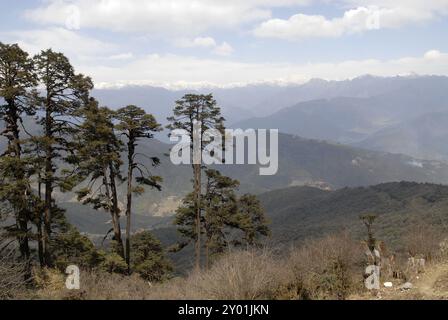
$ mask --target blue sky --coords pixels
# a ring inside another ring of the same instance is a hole
[[[194,87],[208,85],[224,86],[263,82],[282,83],[299,83],[312,78],[345,79],[367,74],[390,76],[415,73],[448,75],[448,0],[206,0],[72,0],[18,1],[0,0],[0,41],[8,43],[16,42],[32,54],[49,47],[68,55],[78,71],[91,75],[99,87],[135,84],[150,84],[168,87]]]

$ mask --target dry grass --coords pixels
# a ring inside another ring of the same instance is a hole
[[[82,271],[80,279],[80,290],[68,290],[65,286],[65,275],[56,270],[45,270],[40,272],[35,277],[38,288],[38,292],[33,292],[30,298],[49,300],[139,300],[148,299],[148,295],[150,287],[149,283],[141,279],[137,274],[129,277],[97,271],[93,272],[89,271]]]
[[[16,298],[24,291],[26,286],[24,281],[25,277],[25,273],[26,267],[25,263],[21,263],[17,261],[14,250],[7,249],[3,249],[0,253],[0,300],[7,299]]]
[[[269,299],[276,298],[279,289],[288,279],[288,275],[282,267],[281,263],[276,263],[280,259],[275,259],[271,253],[267,251],[257,251],[245,251],[235,252],[228,255],[215,263],[211,270],[197,275],[192,275],[189,279],[189,284],[194,287],[194,291],[199,293],[201,298],[210,299],[217,299],[234,300],[239,299],[246,300]]]
[[[184,279],[177,279],[149,288],[144,295],[146,299],[160,299],[177,300],[182,299],[243,300],[323,298],[332,299],[343,299],[351,292],[355,290],[356,282],[361,282],[362,276],[362,269],[354,267],[363,257],[359,247],[345,235],[341,236],[328,237],[319,241],[314,241],[297,250],[293,250],[288,257],[281,258],[266,250],[235,251],[228,254],[216,262],[210,270],[192,274]]]
[[[65,288],[64,275],[54,270],[44,270],[35,274],[36,283],[39,289],[28,298],[39,299],[52,299],[65,300],[69,299],[84,300],[125,300],[129,299],[138,300],[150,299],[155,300],[218,299],[226,299],[230,300],[239,299],[255,300],[260,299],[273,299],[277,297],[278,290],[288,279],[285,275],[284,268],[277,264],[271,254],[266,251],[240,251],[229,254],[217,262],[210,270],[199,273],[193,273],[185,278],[176,278],[166,282],[153,285],[136,275],[129,277],[101,272],[81,272],[81,291],[70,291]]]
[[[440,259],[440,245],[443,239],[443,234],[440,229],[434,226],[423,223],[419,223],[418,225],[411,227],[403,238],[401,242],[405,245],[405,249],[408,254],[413,257],[418,256],[422,257],[428,261]]]
[[[293,250],[287,263],[288,267],[292,269],[293,280],[297,293],[297,298],[302,299],[345,299],[351,293],[359,289],[362,284],[362,278],[364,262],[364,257],[361,245],[357,242],[353,241],[346,233],[338,235],[328,236],[320,240],[316,240],[308,242],[301,248]]]
[[[43,270],[35,273],[36,290],[30,292],[26,298],[35,299],[117,300],[185,300],[190,299],[201,300],[206,299],[217,300],[221,299],[230,300],[301,299],[346,299],[351,297],[372,298],[363,286],[363,273],[366,263],[362,245],[343,233],[308,242],[299,248],[293,249],[286,256],[280,257],[266,250],[233,251],[217,260],[210,270],[191,274],[184,278],[175,278],[163,283],[152,284],[135,275],[129,277],[97,271],[81,271],[81,291],[68,291],[65,287],[65,275],[53,270]],[[419,292],[415,291],[405,295],[396,295],[397,298],[407,298],[415,296]],[[438,285],[443,288],[439,280]]]

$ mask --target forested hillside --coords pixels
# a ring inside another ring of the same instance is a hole
[[[377,216],[375,229],[379,240],[383,240],[390,244],[399,246],[400,239],[409,228],[416,225],[437,225],[443,228],[448,227],[448,217],[446,210],[448,203],[448,187],[440,185],[405,182],[398,182],[358,188],[345,188],[335,191],[324,191],[311,188],[296,187],[269,192],[260,196],[270,219],[274,243],[282,243],[299,242],[311,237],[319,237],[326,233],[330,234],[343,230],[349,231],[356,237],[360,238],[364,231],[364,226],[360,219],[362,215],[372,214]]]

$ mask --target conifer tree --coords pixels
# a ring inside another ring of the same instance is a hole
[[[144,279],[148,281],[161,281],[167,278],[169,274],[173,269],[171,263],[166,257],[161,243],[148,231],[143,231],[132,236],[132,250],[133,254],[131,262],[135,271]]]
[[[43,115],[39,121],[43,129],[43,135],[40,142],[45,152],[44,170],[42,179],[45,185],[44,196],[44,226],[43,239],[45,263],[50,264],[50,250],[49,245],[51,240],[53,211],[58,210],[54,205],[53,192],[57,186],[63,191],[73,189],[73,176],[64,174],[71,170],[57,170],[56,161],[61,161],[67,163],[73,148],[73,136],[78,125],[74,120],[83,106],[88,102],[89,91],[93,88],[91,79],[80,74],[76,74],[68,59],[61,53],[57,53],[49,49],[34,57],[34,62],[40,83],[43,87],[43,92],[40,101],[41,110]]]
[[[255,195],[245,194],[238,199],[238,212],[235,223],[244,235],[240,244],[250,246],[260,246],[260,237],[267,237],[271,234],[268,226],[269,222],[266,217],[264,210],[259,200]]]
[[[25,152],[32,158],[32,174],[34,177],[37,184],[37,193],[34,197],[35,201],[32,212],[32,222],[36,228],[36,238],[38,245],[38,256],[41,268],[45,266],[43,231],[44,221],[45,203],[43,200],[43,189],[44,183],[43,179],[45,170],[45,152],[41,137],[31,136],[27,143]]]
[[[206,239],[204,244],[206,265],[208,269],[212,258],[222,253],[231,246],[260,246],[260,237],[269,235],[270,233],[267,220],[259,200],[253,195],[245,195],[240,198],[237,197],[236,190],[239,186],[239,182],[223,175],[218,171],[209,169],[205,171],[207,178],[205,192],[201,197],[200,207],[201,211],[201,235]],[[181,235],[183,240],[178,245],[176,250],[181,250],[196,239],[196,221],[195,198],[192,192],[184,198],[182,205],[177,209],[174,222],[178,227],[178,231]]]
[[[195,137],[200,143],[200,151],[206,147],[205,131],[209,129],[214,129],[218,130],[224,134],[224,119],[221,115],[221,111],[212,95],[205,95],[187,94],[181,99],[177,101],[173,112],[173,116],[168,118],[170,124],[166,127],[171,130],[180,129],[186,131],[190,138],[190,159],[195,158],[194,141]],[[195,266],[196,270],[201,269],[201,211],[202,179],[201,180],[202,166],[202,155],[199,151],[198,158],[192,163],[193,173],[193,181],[194,189],[193,193],[195,218]],[[195,130],[195,125],[199,125],[199,130]]]
[[[141,194],[145,191],[143,186],[145,185],[161,190],[160,182],[161,178],[152,174],[149,168],[140,160],[149,159],[152,165],[155,166],[159,164],[160,160],[155,157],[150,157],[136,151],[138,143],[141,139],[152,139],[155,132],[161,131],[161,126],[157,122],[153,115],[147,113],[142,109],[133,105],[117,110],[116,116],[119,122],[116,129],[124,135],[127,141],[127,159],[128,163],[127,180],[127,197],[126,216],[127,220],[126,227],[125,249],[126,257],[126,261],[128,268],[128,273],[130,273],[131,262],[131,228],[132,196],[133,193]],[[134,187],[133,183],[134,177],[134,172],[137,172],[136,181],[140,186]],[[144,159],[138,159],[139,157]]]
[[[210,258],[223,252],[229,246],[229,236],[230,228],[238,227],[235,216],[237,212],[237,197],[235,192],[239,185],[239,181],[230,178],[222,175],[218,170],[206,170],[206,185],[203,204],[204,206],[204,219],[203,219],[205,239],[205,265],[208,270],[210,263]]]
[[[24,260],[30,260],[29,233],[29,224],[31,215],[32,199],[29,177],[30,159],[23,154],[23,147],[24,141],[21,132],[23,128],[23,117],[35,114],[34,100],[37,81],[32,62],[27,53],[22,50],[18,45],[7,45],[0,42],[0,118],[4,123],[4,128],[0,133],[7,141],[6,150],[0,154],[0,200],[7,202],[14,214],[16,224],[7,230],[17,237],[21,255]]]
[[[76,155],[78,164],[77,175],[80,179],[86,179],[85,185],[81,189],[77,190],[78,198],[84,204],[92,205],[96,209],[103,209],[111,214],[113,227],[108,233],[113,232],[113,242],[114,248],[119,256],[124,259],[125,258],[120,223],[120,210],[118,201],[117,184],[123,180],[120,168],[122,164],[120,153],[123,149],[123,145],[116,135],[113,122],[114,112],[105,107],[99,107],[97,101],[90,99],[90,102],[83,112],[84,121],[80,127],[78,135],[78,143]]]

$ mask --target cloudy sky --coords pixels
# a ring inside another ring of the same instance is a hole
[[[78,71],[91,75],[98,86],[114,86],[130,84],[150,84],[171,87],[192,87],[208,85],[224,86],[263,82],[283,83],[302,82],[312,78],[345,79],[367,74],[386,76],[409,74],[435,74],[448,75],[448,0],[58,0],[24,0],[18,1],[0,0],[0,42],[17,43],[33,54],[50,47],[69,56]]]

